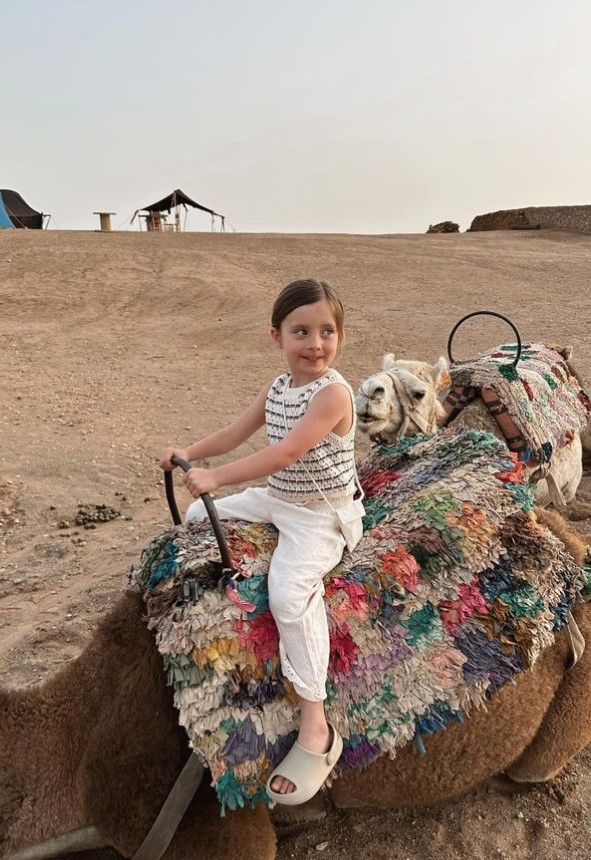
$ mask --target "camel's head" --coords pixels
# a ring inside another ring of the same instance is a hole
[[[388,354],[383,357],[382,371],[368,378],[359,388],[355,401],[355,407],[361,431],[370,434],[371,440],[393,444],[405,435],[410,436],[422,433],[433,435],[446,415],[438,398],[439,391],[449,385],[448,361],[442,356],[434,366],[418,361],[395,360],[394,354]]]

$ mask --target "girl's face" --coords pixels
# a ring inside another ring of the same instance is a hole
[[[271,328],[272,339],[284,352],[292,378],[294,387],[305,385],[323,376],[329,368],[337,353],[339,344],[339,336],[334,314],[327,299],[298,307],[284,318],[279,329]]]

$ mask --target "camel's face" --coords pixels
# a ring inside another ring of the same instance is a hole
[[[402,404],[396,392],[394,379],[391,373],[381,372],[372,376],[363,383],[359,389],[355,399],[355,408],[357,413],[360,429],[373,437],[382,436],[395,437],[403,425],[404,417],[404,412]],[[414,376],[403,371],[399,371],[396,376],[404,386],[416,408],[420,409],[427,396],[428,392],[426,384]],[[415,425],[414,433],[419,432]]]
[[[368,378],[360,387],[356,396],[355,404],[360,430],[370,435],[372,439],[392,444],[404,435],[415,435],[419,433],[433,434],[445,416],[437,397],[438,391],[447,381],[447,361],[442,357],[434,367],[423,362],[396,360],[391,353],[384,357],[382,371]]]

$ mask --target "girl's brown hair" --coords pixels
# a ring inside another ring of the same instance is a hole
[[[333,287],[327,281],[318,281],[314,279],[302,279],[291,282],[281,290],[273,305],[271,317],[271,324],[273,328],[279,331],[282,322],[292,311],[301,306],[315,303],[324,300],[328,302],[334,315],[336,324],[340,347],[344,340],[344,310],[341,301]]]

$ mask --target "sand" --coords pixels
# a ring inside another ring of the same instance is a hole
[[[249,403],[261,386],[282,368],[268,335],[269,308],[280,286],[297,277],[325,277],[339,289],[347,310],[347,345],[338,366],[354,386],[379,367],[383,352],[433,361],[446,352],[448,333],[463,315],[484,308],[510,316],[525,340],[570,343],[583,376],[591,379],[591,296],[587,282],[591,264],[591,239],[583,235],[547,232],[391,236],[184,234],[4,231],[0,237],[0,684],[22,687],[39,683],[80,653],[98,621],[125,586],[127,570],[143,546],[170,518],[156,459],[165,444],[185,444],[214,429]],[[467,796],[433,808],[405,811],[333,811],[308,828],[280,828],[279,860],[315,857],[417,860],[582,860],[591,856],[591,753],[584,752],[551,784],[515,792],[504,779],[496,779]],[[462,326],[453,341],[454,358],[467,357],[510,338],[512,332],[498,320],[480,317]],[[243,448],[246,453],[264,444],[260,434]],[[180,508],[189,501],[177,483]],[[584,478],[583,497],[591,492],[591,478]],[[91,521],[97,510],[106,521]]]

